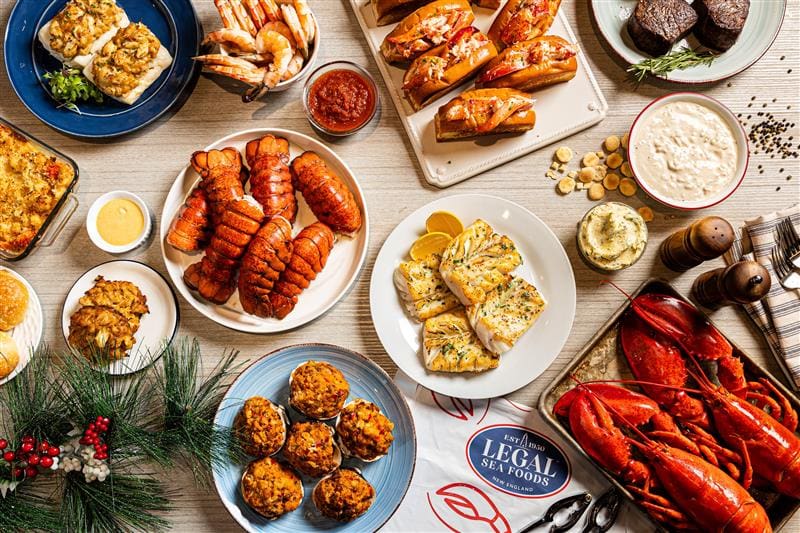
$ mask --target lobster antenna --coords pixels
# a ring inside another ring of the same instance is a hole
[[[587,392],[613,414],[623,422],[624,422],[626,426],[640,438],[648,443],[652,443],[653,441],[620,413],[614,408],[595,393],[573,374],[569,377],[578,384],[578,387],[580,387]]]
[[[618,384],[637,385],[642,386],[640,385],[659,387],[664,389],[701,394],[701,390],[685,387],[640,380],[625,380],[621,379],[617,380],[608,379],[606,380],[591,380],[582,382],[583,385],[590,384],[613,383]]]
[[[610,285],[616,289],[625,296],[628,300],[633,301],[633,299],[629,293],[622,289],[614,282],[609,279],[604,279],[600,281],[600,284],[606,284]]]
[[[690,354],[687,350],[686,355],[692,363],[695,369],[686,368],[688,373],[701,387],[705,386],[706,387],[714,388],[714,385],[705,373],[697,358],[691,353]]]

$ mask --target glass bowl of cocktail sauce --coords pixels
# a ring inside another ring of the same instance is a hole
[[[310,75],[304,86],[304,109],[309,122],[319,131],[332,136],[346,136],[357,132],[370,122],[377,112],[379,103],[377,86],[371,75],[357,64],[347,61],[337,61],[321,65]]]

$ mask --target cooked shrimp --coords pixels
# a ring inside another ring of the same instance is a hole
[[[262,29],[275,31],[282,35],[290,42],[292,49],[293,55],[296,49],[296,45],[294,37],[288,26],[283,21],[272,21],[265,24]],[[263,44],[259,46],[258,40],[261,33],[260,31],[256,38],[256,49],[263,49]]]
[[[231,5],[228,0],[213,0],[225,28],[232,29],[242,29],[234,13]]]
[[[298,74],[302,69],[304,65],[305,61],[301,53],[296,51],[290,62],[287,70],[282,77],[280,81],[286,81],[292,78]]]
[[[305,34],[306,40],[309,46],[314,41],[316,30],[314,19],[314,17],[306,0],[293,0],[293,5],[297,14],[300,24]]]
[[[255,37],[258,31],[248,13],[242,3],[242,0],[227,0],[229,3],[235,16],[238,21],[241,28]]]
[[[256,41],[249,33],[240,29],[228,28],[224,28],[209,33],[202,42],[200,46],[204,46],[210,43],[215,43],[225,47],[228,51],[232,52],[251,53],[256,51]]]
[[[219,54],[210,54],[196,57],[194,59],[201,62],[207,70],[216,73],[238,80],[251,85],[258,85],[262,83],[266,72],[266,68],[260,68],[249,62],[240,58]]]
[[[250,54],[245,54],[237,55],[236,57],[247,61],[253,64],[258,67],[266,67],[272,62],[273,58],[271,54],[248,53]]]
[[[289,28],[293,36],[298,49],[303,54],[304,58],[308,58],[309,53],[308,42],[294,6],[284,4],[280,6],[284,21]]]
[[[272,21],[281,21],[281,16],[280,11],[277,4],[274,0],[258,0],[259,4],[269,20]]]
[[[264,73],[261,82],[244,93],[242,97],[243,101],[249,102],[254,100],[278,84],[283,76],[287,72],[293,56],[292,46],[290,41],[278,32],[267,28],[261,28],[256,38],[256,47],[258,54],[272,54],[272,62],[263,69]]]
[[[246,7],[250,17],[256,28],[256,29],[260,29],[269,19],[263,9],[259,3],[259,0],[244,0]]]

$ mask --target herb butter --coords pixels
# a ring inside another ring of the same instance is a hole
[[[578,228],[578,247],[585,259],[593,266],[606,271],[615,271],[629,267],[641,257],[647,242],[647,229],[644,220],[633,208],[621,203],[610,202],[593,207],[583,218]]]

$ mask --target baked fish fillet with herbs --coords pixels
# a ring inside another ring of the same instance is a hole
[[[433,254],[424,259],[407,261],[400,264],[394,272],[394,283],[409,313],[420,322],[459,306],[459,301],[456,297],[446,286],[439,272],[441,255]]]
[[[482,343],[487,349],[496,354],[501,354],[510,350],[521,336],[534,324],[545,308],[546,302],[534,285],[519,277],[513,277],[508,281],[502,283],[487,294],[486,302],[467,308],[467,315],[470,323],[476,334]]]
[[[468,306],[483,303],[487,294],[498,285],[508,280],[510,272],[522,264],[522,259],[513,241],[506,236],[497,234],[489,224],[479,219],[452,240],[445,250],[440,267],[440,273],[447,286],[458,298],[463,305]]]
[[[480,372],[496,368],[499,363],[499,358],[486,349],[481,343],[470,325],[463,307],[458,308],[441,314],[425,321],[423,328],[423,357],[426,368],[432,371],[447,372]]]

